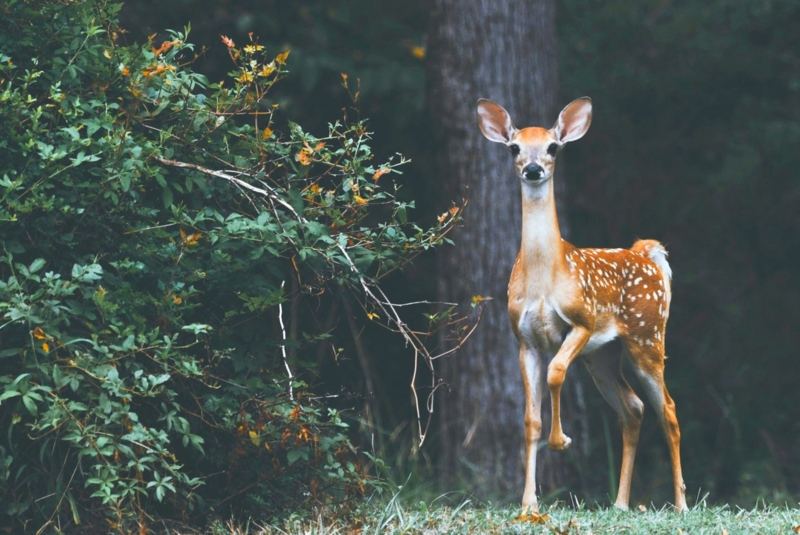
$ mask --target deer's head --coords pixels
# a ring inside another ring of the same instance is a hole
[[[549,129],[535,126],[518,129],[513,125],[510,115],[501,105],[486,99],[479,99],[477,106],[480,130],[489,141],[506,144],[512,154],[517,172],[523,183],[532,187],[543,185],[553,176],[557,154],[565,143],[577,140],[584,136],[590,127],[592,115],[592,107],[591,98],[582,97],[573,101],[562,110],[555,124]]]

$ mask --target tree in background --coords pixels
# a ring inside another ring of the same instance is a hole
[[[464,475],[469,486],[486,495],[498,494],[515,497],[521,492],[522,470],[522,408],[523,394],[518,361],[518,347],[508,323],[506,291],[508,277],[519,246],[520,224],[519,184],[513,172],[509,155],[496,147],[488,147],[478,131],[475,108],[477,97],[487,97],[504,104],[524,124],[543,124],[554,119],[558,85],[554,2],[548,0],[499,2],[439,0],[431,16],[428,69],[430,126],[435,127],[436,175],[445,197],[469,199],[464,225],[456,234],[457,246],[441,251],[438,270],[439,294],[443,300],[491,299],[478,330],[462,351],[445,364],[444,379],[449,387],[441,394],[440,431],[443,473]],[[561,454],[547,454],[540,463],[541,480],[549,490],[564,483],[566,463]],[[571,402],[567,401],[568,426],[579,420]],[[580,391],[574,375],[568,387],[573,394]],[[562,198],[564,182],[562,176],[557,182]]]

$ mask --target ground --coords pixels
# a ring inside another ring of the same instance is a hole
[[[792,508],[762,507],[748,510],[729,507],[696,506],[683,515],[666,508],[657,510],[641,507],[629,512],[598,508],[594,509],[558,507],[542,511],[542,515],[530,515],[526,518],[520,517],[518,508],[497,508],[475,505],[467,500],[456,506],[440,506],[421,503],[414,506],[402,505],[395,499],[386,504],[376,506],[350,520],[341,520],[332,515],[318,514],[312,518],[286,520],[274,525],[252,524],[246,528],[220,522],[211,528],[210,533],[238,535],[297,534],[341,535],[406,533],[411,534],[459,533],[468,534],[512,534],[521,533],[567,535],[610,534],[710,534],[719,535],[743,533],[774,534],[800,534],[800,509]]]

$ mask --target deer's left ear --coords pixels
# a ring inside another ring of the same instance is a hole
[[[563,143],[574,141],[583,137],[590,127],[592,118],[592,100],[588,97],[581,97],[568,104],[561,112],[556,123],[552,129],[557,139]]]

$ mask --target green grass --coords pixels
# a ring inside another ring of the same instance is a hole
[[[683,514],[678,514],[667,508],[657,510],[642,508],[628,512],[606,509],[552,507],[541,512],[548,515],[545,523],[539,524],[516,520],[520,509],[511,507],[474,506],[468,499],[457,506],[442,506],[419,503],[415,505],[402,504],[396,498],[381,506],[367,507],[361,514],[345,520],[321,512],[313,518],[289,519],[275,525],[253,525],[245,527],[217,524],[210,532],[215,534],[248,535],[285,534],[355,535],[404,533],[413,534],[456,533],[473,534],[503,534],[530,533],[575,535],[582,534],[712,534],[716,535],[744,533],[789,534],[800,533],[800,509],[766,507],[749,510],[727,507],[708,507],[700,505]]]

